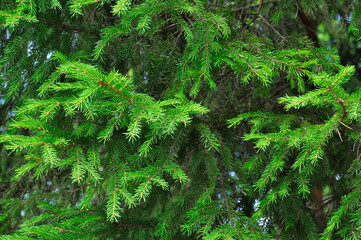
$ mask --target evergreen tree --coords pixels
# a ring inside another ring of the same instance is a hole
[[[1,0],[0,5],[0,181],[0,239],[301,239],[361,239],[361,124],[361,98],[359,54],[361,4],[357,1],[280,0],[276,1],[249,0],[243,1],[214,0]]]

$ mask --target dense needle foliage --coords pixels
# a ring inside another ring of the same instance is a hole
[[[359,61],[361,54],[360,39],[361,4],[357,1],[280,0],[276,1],[242,0],[1,0],[0,8],[0,239],[288,239],[361,239],[361,91]]]

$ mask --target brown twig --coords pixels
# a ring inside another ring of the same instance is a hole
[[[72,26],[65,24],[61,22],[59,22],[53,19],[47,18],[45,16],[44,20],[47,22],[58,26],[65,30],[72,30],[78,32],[84,32],[84,28],[76,27],[77,26]],[[88,32],[91,33],[91,34],[99,36],[100,35],[100,31],[94,30]]]
[[[295,48],[299,50],[299,48],[288,40],[273,27],[262,15],[259,15],[260,19],[271,29],[283,40],[287,42]]]

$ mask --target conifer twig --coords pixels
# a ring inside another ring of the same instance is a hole
[[[56,25],[62,28],[62,29],[66,29],[75,31],[80,32],[84,32],[84,29],[74,26],[72,26],[65,24],[61,22],[55,21],[57,20],[46,18],[45,16],[44,20],[49,23]],[[91,33],[91,34],[99,36],[100,35],[100,31],[94,30],[88,32]]]
[[[295,45],[292,43],[281,34],[264,18],[261,14],[259,16],[261,20],[273,30],[281,39],[287,42],[295,48],[299,50],[299,48]]]
[[[116,90],[115,88],[111,86],[107,83],[101,79],[99,79],[98,82],[101,86],[104,86],[116,93],[126,100],[131,104],[135,101],[134,100],[129,98],[122,93],[121,92],[120,90]]]
[[[345,104],[345,101],[337,96],[333,89],[329,86],[327,86],[327,90],[337,99],[337,101],[341,106],[343,110],[343,112],[341,118],[343,118],[347,111],[344,102]]]

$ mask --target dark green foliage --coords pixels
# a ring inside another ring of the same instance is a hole
[[[361,239],[361,218],[360,101],[359,66],[352,66],[341,48],[359,38],[359,18],[361,7],[357,1],[286,1],[118,0],[5,0],[0,2],[0,151],[0,235],[0,239],[279,239]],[[358,43],[349,46],[357,58]],[[331,33],[331,28],[342,28],[339,34]]]

